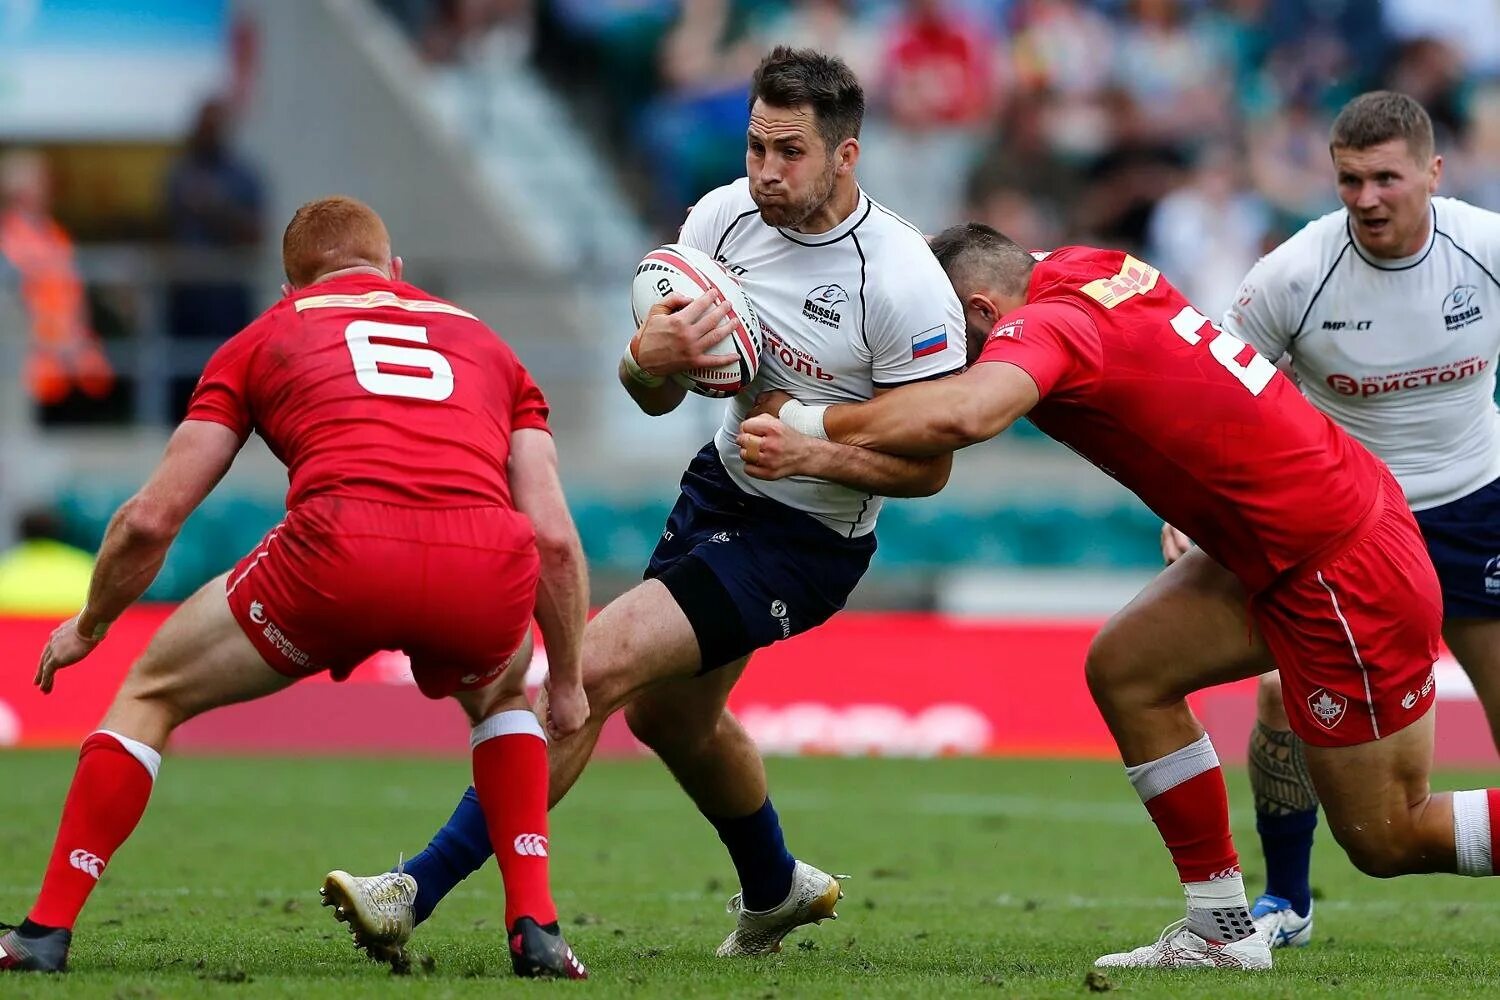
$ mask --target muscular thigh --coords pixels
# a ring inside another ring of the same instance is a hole
[[[1271,667],[1270,652],[1249,619],[1247,595],[1236,577],[1198,549],[1193,549],[1166,569],[1101,629],[1090,650],[1090,677],[1094,682],[1148,684],[1161,700],[1171,700],[1207,686],[1257,674]]]
[[[668,589],[658,580],[646,580],[611,602],[586,625],[582,651],[584,681],[593,713],[601,717],[615,711],[646,688],[668,680],[693,677],[700,669],[701,660],[696,635],[688,618]]]
[[[216,707],[259,697],[287,687],[293,680],[270,668],[231,614],[225,594],[225,576],[221,575],[203,586],[168,617],[129,672],[106,721],[133,714],[132,704],[144,701],[168,704],[177,722]]]
[[[1427,862],[1416,867],[1402,866],[1401,870],[1440,870],[1451,858],[1451,840],[1428,836],[1431,829],[1452,831],[1449,823],[1424,823],[1423,810],[1448,807],[1430,795],[1429,777],[1432,765],[1436,713],[1429,704],[1421,717],[1391,736],[1351,746],[1305,746],[1307,763],[1331,831],[1361,867],[1376,874],[1394,874],[1382,860],[1394,853],[1413,852]]]
[[[720,669],[698,676],[674,678],[657,684],[641,692],[628,706],[627,713],[631,726],[638,734],[648,732],[669,738],[675,735],[692,743],[713,731],[725,710],[730,693],[749,662],[750,657],[744,657]]]

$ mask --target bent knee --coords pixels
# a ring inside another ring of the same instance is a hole
[[[1173,695],[1161,681],[1161,671],[1152,669],[1132,648],[1130,643],[1116,639],[1106,630],[1095,637],[1091,643],[1085,659],[1085,676],[1094,700],[1099,707],[1136,708],[1173,700]]]
[[[1414,830],[1404,829],[1389,823],[1373,823],[1368,826],[1334,831],[1336,837],[1352,864],[1364,874],[1377,878],[1391,878],[1408,874],[1424,873],[1439,870],[1442,865],[1424,855],[1423,847]]]
[[[1392,845],[1380,843],[1351,842],[1344,844],[1346,853],[1351,863],[1362,873],[1375,878],[1391,878],[1416,871],[1410,864],[1407,851],[1399,845]]]
[[[659,752],[664,748],[683,750],[701,745],[712,737],[721,714],[706,718],[671,705],[649,700],[638,700],[626,705],[624,712],[627,724],[633,735],[648,747]]]

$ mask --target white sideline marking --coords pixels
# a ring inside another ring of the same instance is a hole
[[[1183,896],[1099,898],[1070,895],[1060,897],[1026,896],[1002,894],[994,898],[994,904],[1003,908],[1022,908],[1078,910],[1123,910],[1169,908],[1181,909],[1184,904]],[[1444,912],[1456,909],[1471,909],[1491,910],[1500,909],[1500,900],[1347,900],[1316,900],[1315,907],[1321,913],[1329,910],[1353,912],[1403,912],[1407,911]]]
[[[992,904],[1003,909],[1121,910],[1181,909],[1184,899],[1180,894],[1160,897],[1089,897],[1072,894],[1061,896],[1029,896],[1004,893],[993,898]],[[279,887],[230,890],[219,887],[169,887],[122,889],[116,886],[108,892],[111,899],[134,898],[176,898],[199,897],[242,900],[279,899],[305,899],[315,896],[315,889],[304,886],[294,889]],[[1319,900],[1315,905],[1319,911],[1374,912],[1378,913],[1415,911],[1441,913],[1453,910],[1500,910],[1500,899],[1462,900],[1334,900]],[[638,898],[685,902],[719,899],[720,894],[703,891],[678,890],[634,892]],[[458,888],[446,898],[492,899],[494,894],[489,890]],[[36,886],[0,886],[0,896],[35,896]]]

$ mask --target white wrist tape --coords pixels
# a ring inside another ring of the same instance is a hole
[[[784,404],[778,416],[789,428],[805,435],[824,440],[828,439],[824,423],[824,415],[828,408],[825,404],[807,405],[793,399]]]
[[[637,383],[648,388],[658,387],[665,383],[666,377],[648,373],[639,365],[634,356],[630,345],[628,343],[622,358],[622,363],[628,376]]]

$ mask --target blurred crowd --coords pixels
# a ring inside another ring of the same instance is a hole
[[[55,166],[43,149],[0,145],[0,337],[0,358],[17,364],[43,424],[120,420],[135,389],[129,372],[119,372],[97,327],[99,318],[120,319],[128,330],[141,326],[139,296],[110,297],[100,285],[90,286],[82,272],[72,235],[57,216]],[[262,239],[263,185],[257,169],[234,150],[231,140],[234,112],[229,100],[215,96],[202,101],[179,148],[161,164],[157,217],[147,221],[143,232],[162,255],[162,269],[170,272],[157,305],[164,334],[175,347],[187,342],[216,346],[242,328],[258,312],[244,254]],[[175,385],[174,417],[197,373]],[[28,336],[10,338],[17,329]]]
[[[1205,308],[1218,310],[1260,251],[1336,204],[1326,150],[1326,128],[1341,103],[1360,91],[1383,85],[1412,94],[1432,112],[1448,167],[1443,190],[1490,206],[1500,201],[1500,3],[1420,0],[383,0],[434,62],[531,58],[562,88],[618,160],[662,231],[670,231],[697,195],[741,174],[746,81],[761,53],[778,42],[813,46],[843,55],[865,81],[870,102],[861,161],[861,179],[869,192],[929,231],[959,218],[979,218],[1036,247],[1088,240],[1137,249],[1176,276]]]

